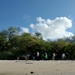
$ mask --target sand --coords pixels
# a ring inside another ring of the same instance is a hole
[[[51,61],[53,60],[45,61],[33,61],[19,60],[10,60],[12,61],[8,60],[9,61],[5,60],[0,60],[0,75],[75,75],[75,61],[67,61],[69,60],[65,61],[53,61],[55,60]]]

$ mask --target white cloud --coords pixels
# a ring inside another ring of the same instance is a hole
[[[29,33],[29,29],[27,28],[21,27],[21,32],[24,33]]]
[[[41,18],[42,17],[37,17],[37,23],[35,24],[31,24],[30,27],[34,30],[36,30],[36,32],[40,32],[42,35],[44,39],[56,39],[60,38],[69,37],[75,35],[71,32],[67,31],[67,29],[72,27],[72,20],[66,17],[58,17],[53,20],[49,19],[46,20]]]

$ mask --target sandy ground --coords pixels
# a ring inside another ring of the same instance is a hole
[[[24,61],[20,60],[16,60],[10,61],[4,60],[0,60],[0,75],[75,75],[75,61],[50,61],[52,60],[46,61],[28,61],[22,60]]]

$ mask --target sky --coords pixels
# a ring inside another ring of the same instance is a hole
[[[32,33],[34,34],[36,32],[40,32],[42,35],[44,40],[45,39],[56,39],[63,38],[67,37],[74,36],[75,32],[75,0],[0,0],[0,31],[5,30],[3,29],[7,29],[11,26],[17,27],[21,28],[22,32]]]

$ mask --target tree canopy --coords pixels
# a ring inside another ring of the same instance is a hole
[[[20,35],[19,34],[20,29],[15,27],[10,27],[6,30],[4,30],[0,32],[0,59],[5,60],[12,60],[17,58],[18,56],[22,56],[28,53],[28,54],[33,55],[31,54],[38,52],[36,51],[40,52],[41,56],[43,52],[44,54],[45,52],[48,53],[49,57],[50,55],[51,57],[52,53],[56,53],[57,55],[56,59],[60,59],[61,58],[61,54],[64,53],[66,54],[68,59],[73,60],[75,59],[75,36],[71,37],[71,39],[69,38],[63,39],[59,39],[55,41],[43,40],[41,33],[36,32],[35,35],[31,35],[30,33],[24,33]]]

